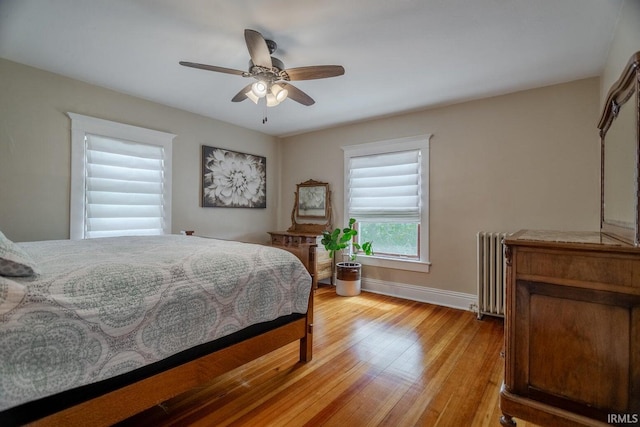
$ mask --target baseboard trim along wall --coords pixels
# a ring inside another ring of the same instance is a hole
[[[471,311],[470,307],[477,305],[477,295],[471,294],[463,293],[400,283],[391,282],[372,279],[362,278],[362,290],[375,293],[428,303],[464,310]]]

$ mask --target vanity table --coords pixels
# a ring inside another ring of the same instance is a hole
[[[332,230],[331,195],[328,183],[313,180],[309,180],[296,185],[294,206],[291,215],[292,226],[286,231],[269,231],[271,245],[295,253],[299,253],[301,247],[309,247],[308,251],[304,249],[305,254],[309,253],[307,262],[303,261],[312,277],[313,290],[318,288],[318,281],[332,277],[333,267],[332,259],[321,243],[322,232]],[[314,221],[305,223],[300,219]]]
[[[515,426],[514,416],[543,426],[595,426],[635,424],[640,421],[640,212],[638,198],[640,169],[639,108],[640,51],[631,58],[621,77],[611,89],[599,125],[601,140],[601,230],[593,232],[558,232],[523,230],[504,239],[507,270],[505,323],[505,377],[500,393],[501,425]]]

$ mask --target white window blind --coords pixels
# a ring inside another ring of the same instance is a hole
[[[348,215],[361,221],[380,222],[412,222],[419,223],[421,219],[421,154],[420,149],[354,157],[349,158],[348,197]]]
[[[171,232],[172,140],[176,135],[164,132],[91,117],[69,112],[72,128],[71,190],[70,211],[70,239],[77,239],[129,235],[147,235],[166,234]]]
[[[164,162],[164,149],[160,146],[137,143],[88,134],[86,134],[86,174],[85,237],[89,238],[122,235],[156,235],[163,234],[164,224],[163,212]]]

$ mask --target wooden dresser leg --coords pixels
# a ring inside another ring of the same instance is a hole
[[[515,427],[516,425],[516,423],[510,415],[507,415],[505,414],[501,416],[500,420],[500,424],[505,427]]]

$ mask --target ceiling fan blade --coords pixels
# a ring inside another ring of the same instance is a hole
[[[306,106],[314,105],[315,101],[312,98],[302,91],[294,86],[290,84],[284,83],[280,83],[282,87],[288,91],[288,98],[293,100]]]
[[[249,84],[242,89],[232,98],[232,102],[240,102],[246,99],[247,99],[246,93],[251,89],[252,84]]]
[[[222,67],[215,66],[184,61],[180,61],[179,64],[184,66],[201,69],[205,70],[218,72],[236,75],[241,75],[243,76],[247,73],[239,70]]]
[[[338,65],[324,65],[320,66],[314,66],[300,67],[288,69],[285,70],[291,81],[302,80],[321,79],[343,75],[345,71],[343,67]]]
[[[246,28],[244,34],[247,47],[252,61],[254,65],[261,66],[267,68],[272,68],[272,64],[270,52],[266,42],[262,35],[258,32]]]

